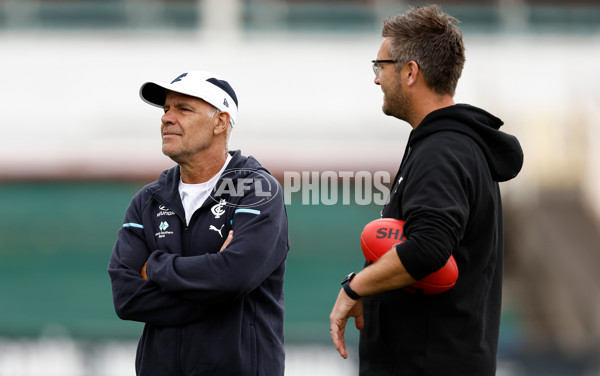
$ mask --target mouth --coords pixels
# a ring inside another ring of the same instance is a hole
[[[163,139],[168,138],[180,137],[181,135],[176,133],[170,132],[164,132],[162,135],[162,137]]]

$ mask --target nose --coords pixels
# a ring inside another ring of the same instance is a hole
[[[376,75],[374,79],[374,83],[377,85],[380,85],[380,82],[379,75]]]
[[[173,112],[174,111],[168,110],[167,111],[166,110],[161,118],[161,122],[165,125],[170,124],[174,124],[176,120],[176,118]]]

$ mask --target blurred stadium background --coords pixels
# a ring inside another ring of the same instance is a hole
[[[135,345],[142,326],[120,320],[114,315],[106,266],[130,196],[173,163],[160,153],[159,110],[143,104],[136,93],[145,80],[169,79],[186,70],[205,69],[219,73],[231,81],[240,99],[239,123],[233,133],[230,147],[255,156],[280,179],[286,171],[388,171],[394,176],[410,127],[381,113],[381,91],[374,85],[370,62],[379,49],[381,19],[423,2],[382,0],[147,0],[0,0],[0,256],[0,376],[58,375],[63,376],[133,375]],[[500,343],[498,375],[600,375],[600,235],[600,123],[600,1],[591,0],[440,0],[443,9],[461,20],[467,48],[467,61],[455,100],[482,107],[506,120],[504,130],[519,136],[525,151],[525,167],[516,180],[503,184],[507,250],[505,297]],[[377,205],[304,205],[296,193],[288,207],[291,243],[286,284],[287,375],[356,375],[357,330],[350,329],[351,360],[343,361],[330,343],[327,318],[344,275],[363,266],[357,239],[362,225],[379,215]]]

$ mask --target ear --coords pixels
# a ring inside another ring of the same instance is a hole
[[[406,65],[406,69],[407,85],[410,87],[414,86],[417,82],[417,80],[420,74],[420,69],[418,65],[415,61],[411,60]]]
[[[213,132],[216,135],[224,133],[226,134],[229,125],[230,119],[230,114],[226,112],[219,112],[214,116],[215,124],[216,122]]]

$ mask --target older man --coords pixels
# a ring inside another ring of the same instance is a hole
[[[283,325],[284,317],[283,287],[286,256],[288,249],[287,217],[279,183],[252,157],[245,157],[238,151],[228,152],[228,138],[233,126],[237,126],[237,97],[229,82],[209,72],[191,71],[176,76],[170,83],[145,83],[140,90],[140,96],[146,102],[164,110],[161,120],[162,152],[178,164],[162,173],[158,180],[146,186],[133,197],[118,236],[108,268],[111,279],[115,309],[121,319],[144,322],[145,326],[137,349],[136,370],[138,375],[284,375]]]

